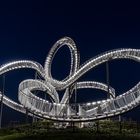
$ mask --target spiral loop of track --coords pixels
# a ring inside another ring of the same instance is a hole
[[[44,68],[42,65],[36,62],[27,60],[17,61],[12,62],[1,66],[0,69],[0,75],[4,74],[12,70],[24,68],[34,69],[42,78],[42,80],[36,79],[29,79],[22,81],[19,85],[19,90],[18,97],[20,104],[13,101],[6,96],[3,97],[3,102],[8,106],[20,112],[25,113],[27,108],[31,114],[33,113],[38,116],[43,118],[61,121],[86,121],[100,119],[109,117],[121,114],[128,111],[132,109],[140,104],[140,82],[131,89],[124,93],[118,96],[115,95],[115,90],[110,85],[109,90],[110,98],[108,99],[94,102],[84,103],[69,103],[69,99],[72,95],[74,90],[78,89],[89,88],[93,88],[103,90],[108,93],[108,87],[106,84],[94,81],[85,81],[77,82],[78,79],[85,74],[90,70],[105,62],[117,59],[131,59],[135,61],[140,62],[140,49],[118,49],[109,51],[92,58],[84,63],[85,64],[80,65],[80,55],[74,42],[70,37],[64,37],[56,42],[51,49],[46,59]],[[71,67],[69,75],[61,81],[53,78],[51,72],[51,66],[56,53],[60,48],[64,46],[64,45],[68,46],[71,56]],[[35,90],[39,90],[44,92],[50,96],[52,101],[51,102],[41,98],[34,94]],[[59,96],[58,91],[65,91],[61,101]]]

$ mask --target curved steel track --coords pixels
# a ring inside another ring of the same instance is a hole
[[[140,62],[140,49],[118,49],[109,51],[92,58],[84,63],[85,64],[80,65],[80,55],[73,40],[68,37],[64,37],[56,42],[51,49],[46,59],[44,68],[38,63],[33,61],[25,60],[20,61],[16,61],[0,66],[0,75],[4,74],[12,70],[24,68],[34,69],[42,78],[42,80],[36,79],[29,79],[22,81],[19,85],[19,89],[18,98],[20,103],[17,103],[5,96],[3,98],[3,103],[8,106],[17,111],[24,113],[26,113],[26,109],[38,116],[43,118],[55,120],[60,121],[86,121],[105,118],[121,114],[132,109],[140,104],[140,82],[135,86],[131,89],[119,96],[115,97],[115,89],[109,87],[110,98],[106,100],[96,101],[98,102],[82,103],[75,103],[71,104],[68,99],[72,96],[74,90],[78,89],[89,88],[93,88],[103,90],[108,92],[108,87],[106,84],[94,81],[88,81],[76,82],[80,77],[85,74],[90,70],[101,64],[111,60],[118,59],[131,59],[135,61]],[[64,45],[68,46],[71,54],[71,65],[70,74],[66,78],[61,81],[53,78],[51,74],[51,66],[56,53],[60,48],[64,46]],[[51,97],[52,102],[46,100],[41,98],[33,93],[37,90],[43,91]],[[59,95],[57,91],[62,91],[60,90],[65,90],[64,95],[60,101]]]

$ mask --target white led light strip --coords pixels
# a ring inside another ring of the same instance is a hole
[[[116,59],[131,59],[135,61],[140,62],[140,49],[118,49],[109,51],[90,59],[80,66],[80,56],[73,40],[68,37],[64,37],[56,42],[51,49],[49,53],[45,62],[45,67],[43,68],[39,63],[32,61],[24,60],[20,61],[16,61],[0,66],[0,75],[4,74],[12,70],[24,68],[28,68],[33,69],[42,77],[42,80],[36,79],[27,79],[20,83],[19,88],[18,98],[21,104],[15,102],[8,98],[9,97],[4,96],[3,100],[4,104],[20,112],[26,113],[26,109],[38,116],[43,118],[61,121],[87,121],[105,118],[113,116],[118,115],[125,112],[130,110],[139,105],[140,101],[140,83],[139,83],[131,89],[125,93],[116,97],[115,96],[115,89],[109,87],[110,98],[106,100],[96,101],[98,102],[80,103],[69,103],[69,99],[73,93],[74,90],[78,89],[89,88],[93,88],[102,90],[108,92],[108,86],[102,83],[93,81],[89,81],[77,82],[79,78],[90,70],[103,63]],[[56,53],[60,48],[64,46],[64,45],[69,47],[71,55],[71,65],[70,74],[66,78],[61,81],[53,78],[51,74],[51,66]],[[38,90],[43,91],[51,97],[52,102],[46,100],[39,97],[32,92]],[[60,101],[59,95],[57,91],[62,91],[60,90],[66,90],[63,97]]]

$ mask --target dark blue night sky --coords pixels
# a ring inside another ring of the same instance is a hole
[[[31,1],[8,1],[0,2],[0,64],[2,64],[13,60],[28,59],[37,61],[43,65],[48,52],[53,44],[59,39],[65,36],[71,37],[76,43],[81,55],[81,64],[88,59],[105,51],[117,48],[135,48],[140,49],[140,14],[139,4],[135,3],[111,3],[101,2],[97,3],[88,1],[83,2],[61,1],[47,2],[49,1],[38,1],[35,0]],[[140,71],[140,64],[129,60],[118,60],[110,62],[110,85],[116,89],[117,95],[127,91],[140,81],[139,73]],[[6,75],[6,85],[5,94],[11,98],[17,101],[18,89],[18,84],[23,80],[30,78],[34,78],[34,72],[30,70],[20,70],[11,72]],[[52,69],[52,74],[55,78],[62,79],[67,75],[70,67],[70,57],[69,50],[65,47],[58,52],[53,62]],[[102,64],[79,79],[79,81],[86,80],[93,80],[106,83],[106,77],[105,64]],[[82,91],[78,91],[78,102],[82,102],[96,100],[106,96],[101,91],[95,90],[84,90]],[[11,121],[23,121],[26,116],[4,107],[3,123],[7,124]],[[138,107],[124,116],[130,118],[135,120],[140,118],[140,108]]]

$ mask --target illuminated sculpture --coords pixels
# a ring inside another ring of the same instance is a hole
[[[118,59],[131,59],[135,61],[140,62],[140,49],[118,49],[106,52],[91,59],[85,62],[84,64],[80,65],[80,58],[75,44],[73,40],[68,37],[64,37],[56,42],[51,49],[49,53],[45,62],[45,67],[43,68],[39,63],[32,61],[24,60],[20,61],[16,61],[0,66],[0,75],[1,75],[12,70],[24,68],[28,68],[33,69],[42,77],[42,80],[36,79],[27,79],[20,83],[19,88],[18,99],[21,104],[15,102],[5,96],[3,98],[3,103],[13,109],[23,113],[26,113],[27,108],[31,114],[33,113],[39,117],[60,121],[87,121],[105,118],[113,116],[118,115],[134,108],[139,105],[140,101],[140,83],[139,83],[131,89],[125,93],[116,97],[115,96],[115,90],[111,87],[109,87],[105,84],[93,81],[76,82],[80,77],[90,70],[101,64],[111,60]],[[52,61],[57,51],[66,44],[69,47],[71,55],[71,68],[70,73],[63,81],[59,81],[55,79],[51,76],[51,67]],[[69,99],[72,95],[74,90],[83,88],[94,88],[106,91],[110,93],[110,98],[106,100],[96,101],[98,102],[82,103],[69,103]],[[43,91],[51,97],[52,102],[46,100],[39,97],[32,92],[38,90]],[[62,91],[60,90],[65,90],[64,95],[60,101],[59,95],[57,91]]]

